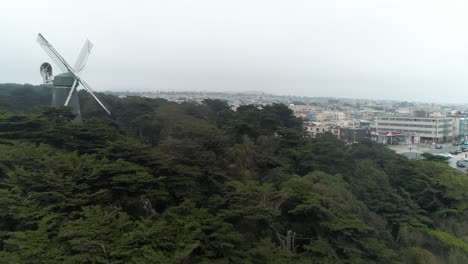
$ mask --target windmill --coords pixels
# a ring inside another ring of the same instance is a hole
[[[49,63],[45,62],[40,66],[40,73],[43,78],[43,83],[46,84],[51,84],[53,80],[53,76],[52,67]]]
[[[64,72],[53,77],[52,72],[52,68],[50,64],[46,62],[42,64],[40,70],[45,84],[52,84],[52,106],[71,106],[77,117],[77,121],[81,119],[80,107],[77,94],[77,89],[80,84],[87,92],[89,92],[92,96],[106,112],[110,115],[110,112],[95,95],[93,90],[79,75],[85,66],[89,55],[93,46],[89,40],[86,41],[73,67],[72,68],[50,43],[40,34],[38,34],[37,41],[44,50],[59,68]]]

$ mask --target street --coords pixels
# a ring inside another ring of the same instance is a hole
[[[399,154],[406,156],[411,159],[415,159],[419,157],[419,155],[426,152],[437,155],[438,154],[449,154],[448,152],[456,149],[460,149],[462,146],[454,146],[450,143],[445,144],[439,144],[444,147],[441,149],[435,149],[431,148],[427,145],[420,144],[419,146],[413,145],[410,150],[409,145],[389,145],[389,148],[395,151]],[[456,166],[456,162],[465,158],[468,158],[468,152],[463,152],[456,155],[451,155],[449,162],[450,166],[459,170],[463,172],[467,172],[467,168],[460,168]],[[466,164],[468,167],[468,162]]]

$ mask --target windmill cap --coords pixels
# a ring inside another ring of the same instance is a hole
[[[75,80],[75,78],[73,74],[69,72],[65,72],[67,73],[62,73],[55,76],[53,81],[53,85],[56,86],[62,86],[71,87],[73,84]]]

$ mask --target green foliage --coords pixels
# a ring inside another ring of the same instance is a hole
[[[35,86],[28,84],[21,85],[19,84],[0,84],[0,110],[2,109],[16,112],[21,113],[30,113],[40,108],[40,107],[49,105],[51,102],[51,98],[52,94],[50,89],[46,86]]]
[[[439,156],[441,155],[436,155],[429,153],[425,152],[427,153],[422,153],[420,156],[426,160],[429,161],[439,162],[444,163],[448,163],[448,162],[450,158],[449,157]]]
[[[301,123],[285,105],[275,104],[267,106],[246,105],[234,111],[223,101],[207,99],[202,104],[169,102],[165,100],[136,97],[118,98],[107,95],[100,96],[113,113],[111,117],[106,116],[88,94],[79,92],[84,121],[76,124],[69,108],[43,107],[49,95],[43,88],[11,85],[7,88],[0,86],[0,93],[14,100],[6,100],[0,95],[0,133],[0,259],[3,263],[268,263],[468,263],[468,177],[436,159],[409,160],[378,144],[367,142],[348,146],[329,133],[314,139],[306,137]],[[19,105],[23,99],[29,104],[24,109]],[[22,93],[37,95],[19,99]]]

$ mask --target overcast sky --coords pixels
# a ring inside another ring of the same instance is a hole
[[[38,68],[43,61],[50,61],[35,39],[40,31],[72,66],[86,38],[90,39],[94,47],[82,76],[96,90],[195,90],[218,91],[262,91],[285,95],[324,96],[464,103],[468,101],[468,1],[330,0],[264,0],[193,0],[109,1],[105,0],[55,1],[16,0],[0,2],[0,83],[10,82],[39,84],[42,80]]]

